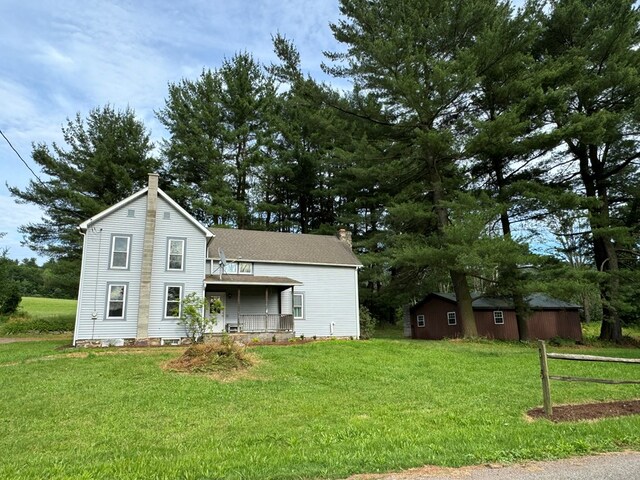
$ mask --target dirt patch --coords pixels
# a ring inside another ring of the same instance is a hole
[[[256,357],[252,354],[248,353],[245,345],[226,337],[222,342],[216,343],[195,344],[188,347],[181,356],[165,363],[163,369],[180,373],[201,374],[223,378],[233,377],[238,378],[252,366],[256,363]]]
[[[617,401],[585,404],[569,405],[563,405],[553,406],[553,415],[550,417],[546,417],[542,408],[536,408],[528,411],[527,414],[534,419],[543,418],[547,418],[554,422],[564,422],[584,420],[595,420],[605,418],[624,416],[629,415],[640,414],[640,400],[626,400],[624,401]]]

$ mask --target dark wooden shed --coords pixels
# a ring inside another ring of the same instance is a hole
[[[409,309],[409,318],[410,328],[404,330],[414,339],[439,339],[460,337],[462,333],[459,310],[455,295],[446,293],[431,293]],[[579,316],[579,306],[541,294],[531,294],[527,299],[531,313],[528,319],[529,335],[531,339],[547,339],[558,337],[582,342],[582,334]],[[473,298],[473,308],[479,336],[490,338],[508,340],[515,340],[519,338],[514,305],[511,299],[485,296],[476,294]]]

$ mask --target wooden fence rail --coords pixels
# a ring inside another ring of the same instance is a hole
[[[607,384],[640,384],[640,381],[630,380],[619,380],[577,377],[549,375],[548,364],[547,359],[552,359],[576,361],[607,362],[631,364],[640,364],[640,359],[621,358],[586,355],[551,353],[547,353],[545,341],[539,340],[539,351],[544,409],[545,415],[551,416],[553,411],[552,406],[549,380],[554,380],[576,382],[589,382]]]

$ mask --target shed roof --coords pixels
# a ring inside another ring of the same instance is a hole
[[[542,293],[533,293],[525,298],[530,308],[534,310],[577,310],[581,306],[554,298]],[[472,307],[479,310],[488,309],[494,310],[499,309],[514,309],[514,303],[512,298],[504,297],[493,297],[487,296],[477,293],[472,293]],[[424,303],[433,296],[439,297],[452,303],[457,303],[456,295],[452,293],[446,293],[434,292],[427,296],[416,305]]]
[[[349,245],[335,236],[287,233],[219,228],[210,228],[215,237],[209,244],[208,257],[219,261],[219,248],[228,260],[237,260],[276,263],[313,264],[357,267],[363,265],[353,253]]]
[[[220,275],[207,275],[205,278],[205,284],[226,285],[247,285],[270,286],[284,286],[289,287],[298,285],[302,285],[302,283],[296,280],[286,277],[259,276],[238,274],[224,274]]]

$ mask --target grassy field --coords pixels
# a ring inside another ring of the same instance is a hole
[[[75,316],[76,312],[77,300],[44,298],[34,297],[23,297],[20,305],[20,309],[32,316],[37,317],[46,317],[62,315],[71,315]]]
[[[0,336],[33,336],[33,334],[51,333],[53,332],[60,333],[72,331],[74,326],[77,302],[76,300],[41,298],[37,297],[23,297],[17,313],[8,318],[0,316]]]
[[[25,479],[62,478],[180,479],[341,478],[359,472],[391,471],[425,464],[456,466],[492,462],[512,462],[527,459],[545,459],[628,448],[640,449],[640,416],[563,424],[527,420],[525,411],[541,404],[537,350],[528,346],[497,342],[425,341],[379,339],[368,341],[329,341],[279,347],[269,346],[252,349],[261,360],[249,378],[223,383],[206,378],[165,372],[160,365],[179,354],[176,348],[149,349],[137,353],[129,351],[59,351],[60,341],[0,345],[0,382],[2,386],[0,452],[0,478]],[[555,383],[551,386],[554,402],[561,403],[640,398],[640,386]],[[568,375],[637,378],[637,366],[567,362],[550,366]],[[589,353],[638,357],[638,349],[583,349]]]

